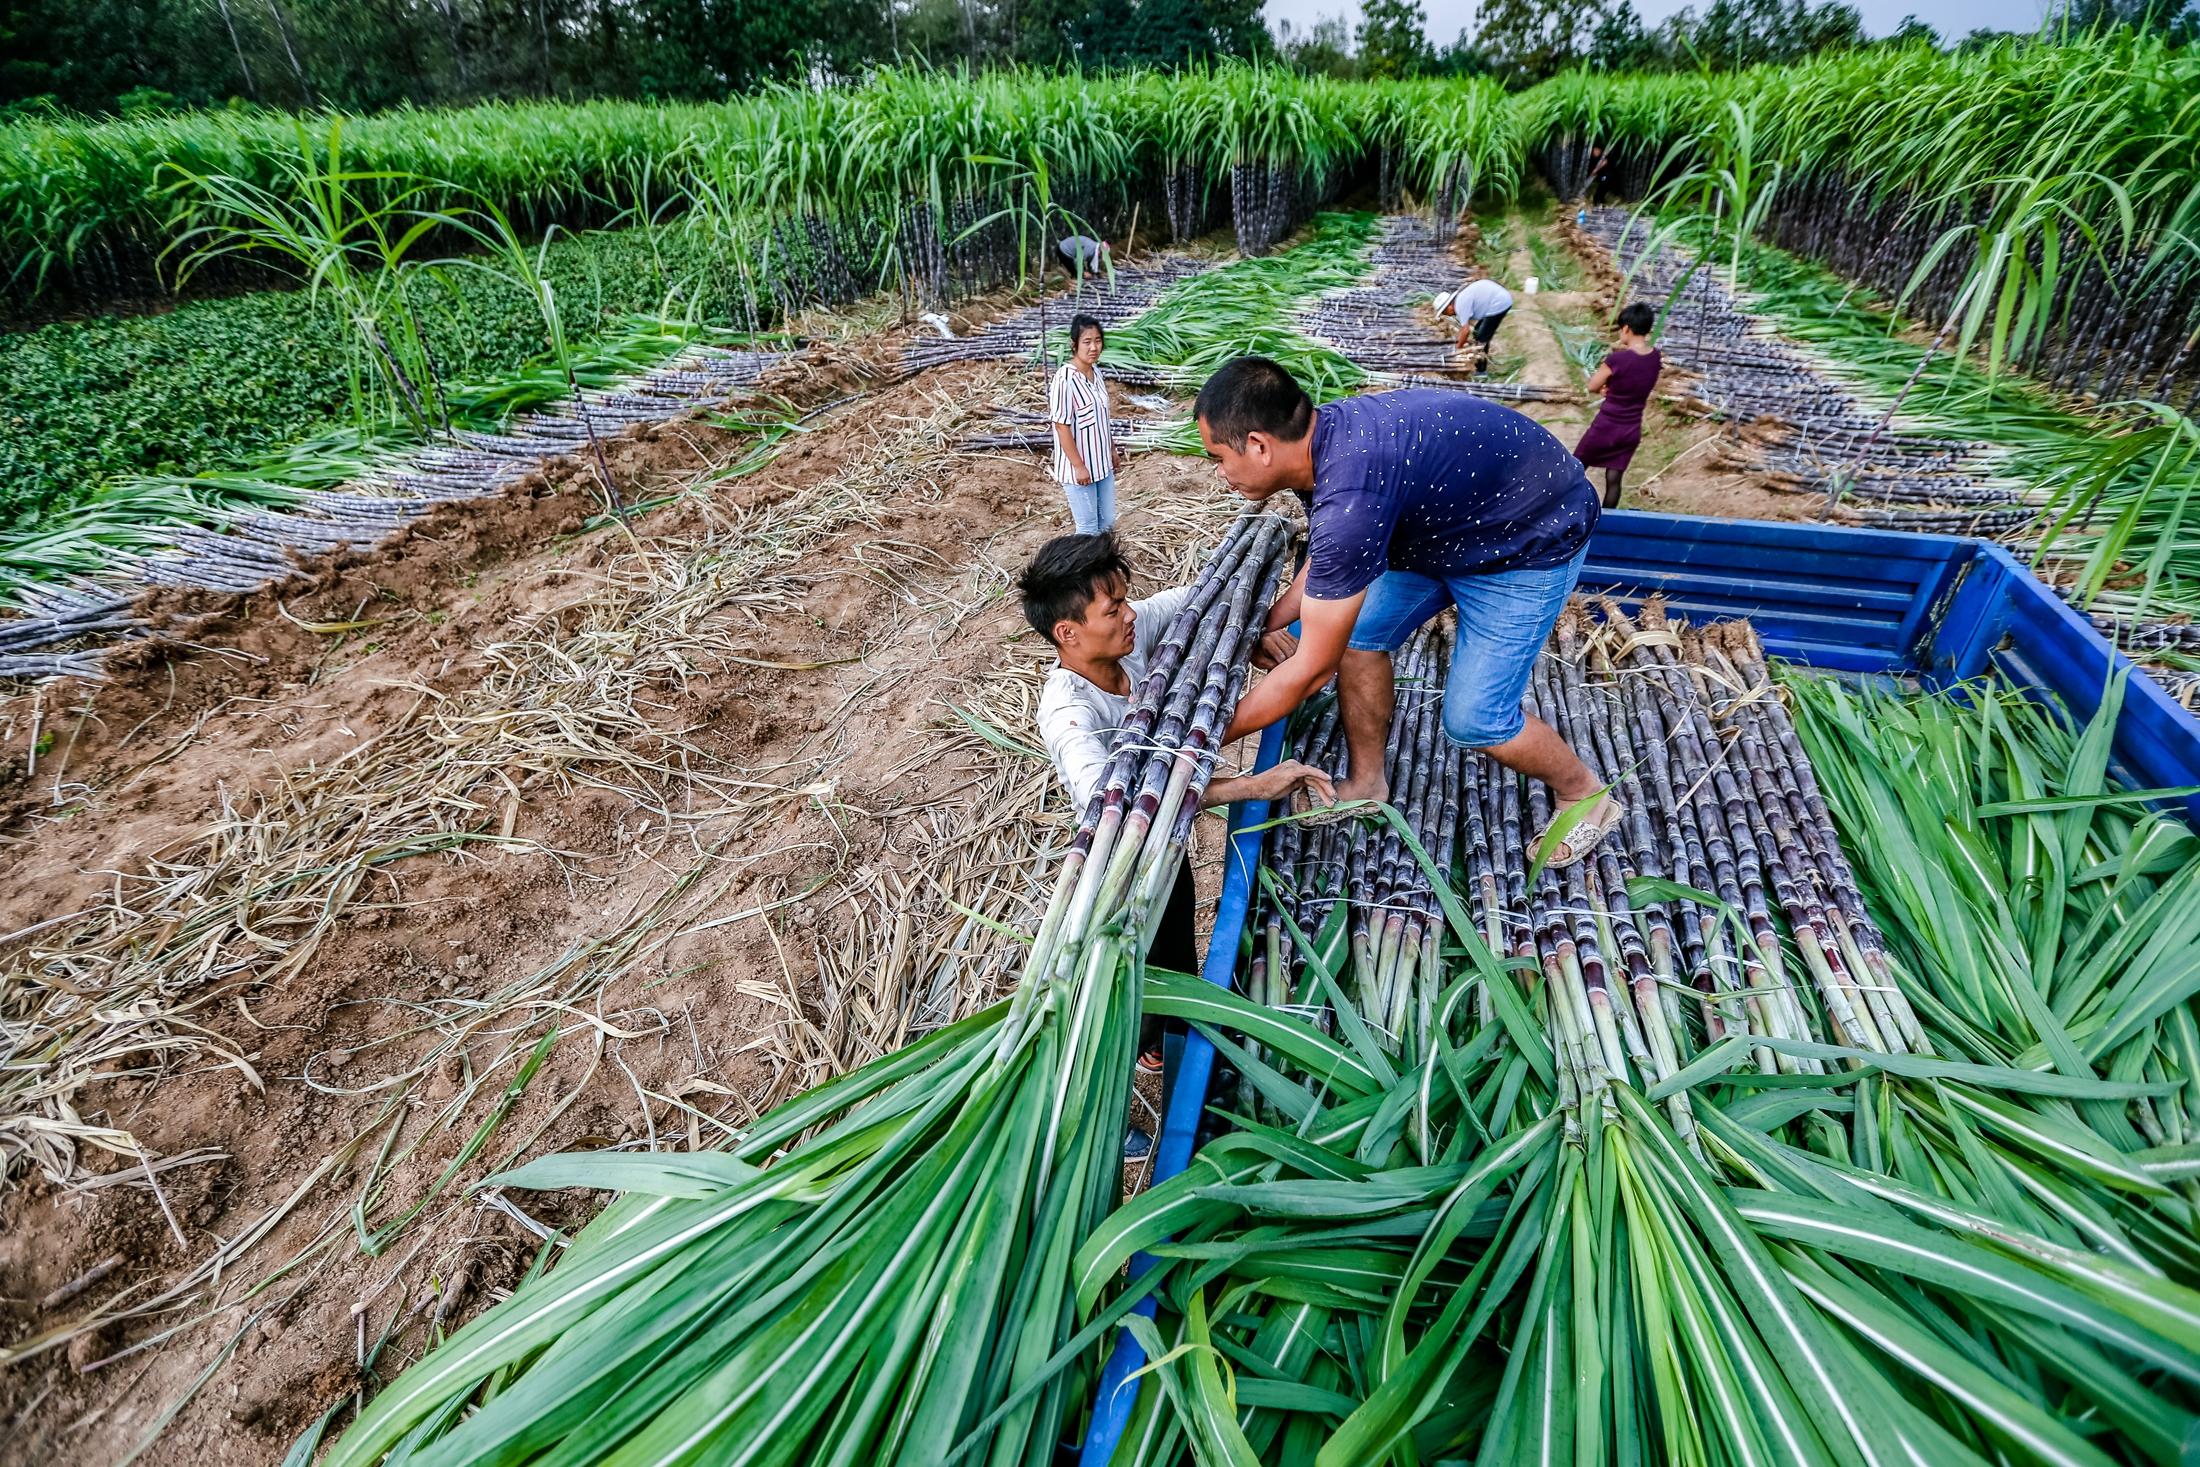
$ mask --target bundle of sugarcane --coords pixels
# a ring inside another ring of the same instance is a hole
[[[1013,998],[782,1106],[725,1153],[565,1155],[534,1162],[492,1182],[505,1186],[610,1188],[624,1193],[541,1273],[429,1354],[376,1398],[335,1449],[329,1463],[856,1462],[940,1463],[960,1449],[979,1461],[1047,1463],[1081,1390],[1096,1328],[1075,1339],[1068,1270],[1073,1251],[1118,1201],[1120,1150],[1139,1020],[1144,944],[1168,892],[1290,536],[1285,520],[1251,514],[1236,522],[1157,648],[1092,808],[1085,812]]]
[[[1538,792],[1476,757],[1461,772],[1462,873],[1440,865],[1415,838],[1447,928],[1432,994],[1393,1047],[1311,946],[1265,960],[1302,964],[1329,1024],[1186,986],[1157,984],[1150,1007],[1202,1024],[1285,1126],[1243,1123],[1108,1221],[1079,1254],[1077,1287],[1088,1306],[1132,1248],[1158,1254],[1163,1313],[1138,1329],[1157,1368],[1116,1462],[1385,1460],[1921,1463],[2174,1461],[2200,1419],[2200,1248],[2194,1247],[2192,951],[2200,926],[2200,852],[2190,833],[2111,794],[2102,780],[2113,710],[2080,737],[2043,731],[2049,717],[2016,696],[1918,700],[1876,728],[1892,699],[1797,683],[1801,732],[1747,627],[1677,628],[1652,605],[1637,618],[1563,621],[1532,692],[1540,712],[1611,777],[1631,816],[1608,850],[1563,871],[1536,866],[1518,831],[1552,815]],[[2046,970],[2066,933],[2102,935],[2120,917],[2139,931]],[[1899,950],[1869,917],[1864,895],[1906,919]],[[1985,827],[2014,813],[2032,828],[2004,842]],[[1864,829],[1865,885],[1840,845]]]
[[[1408,833],[1447,870],[1452,856],[1463,753],[1440,734],[1440,693],[1450,645],[1449,630],[1433,624],[1416,635],[1398,655],[1399,712],[1386,747],[1386,763],[1405,822],[1396,828],[1335,821],[1320,825],[1287,824],[1279,831],[1252,922],[1254,941],[1246,992],[1276,1007],[1310,1003],[1320,1012],[1322,994],[1298,991],[1294,982],[1304,971],[1289,955],[1298,947],[1319,953],[1322,979],[1352,978],[1355,1006],[1387,1051],[1417,1058],[1422,1050],[1410,1037],[1424,1027],[1437,976],[1439,921],[1432,883],[1406,842]],[[1343,734],[1333,699],[1318,707],[1298,745],[1297,757],[1325,769],[1342,770],[1345,762]],[[1408,1008],[1418,1008],[1422,1024],[1408,1027]]]
[[[1600,1041],[1597,1062],[1616,1075],[1632,1065],[1655,1082],[1668,1078],[1706,1044],[1742,1034],[1894,1052],[1930,1052],[1915,1015],[1887,975],[1884,954],[1749,628],[1674,629],[1654,601],[1634,621],[1612,603],[1595,622],[1582,609],[1563,616],[1530,685],[1534,710],[1611,777],[1628,819],[1619,834],[1580,864],[1550,868],[1526,845],[1523,829],[1549,829],[1563,817],[1543,785],[1515,780],[1484,757],[1466,758],[1442,738],[1436,699],[1416,695],[1439,684],[1449,636],[1438,627],[1422,634],[1399,655],[1400,702],[1387,755],[1393,790],[1409,827],[1448,872],[1454,835],[1464,837],[1468,899],[1478,908],[1477,929],[1494,952],[1529,958],[1579,1001],[1570,1011]],[[1402,999],[1395,945],[1428,909],[1397,829],[1366,835],[1285,833],[1276,849],[1279,896],[1266,909],[1316,931],[1337,886],[1318,877],[1348,840],[1354,964],[1386,999],[1375,1012],[1394,1015]],[[1343,761],[1332,718],[1311,725],[1299,757],[1335,768]],[[1768,1046],[1756,1055],[1764,1071],[1814,1072],[1814,1062]],[[1787,945],[1800,962],[1791,982]],[[1799,982],[1820,1001],[1807,1007]]]

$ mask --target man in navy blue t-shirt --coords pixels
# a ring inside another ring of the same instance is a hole
[[[1405,390],[1343,399],[1317,408],[1286,370],[1268,359],[1247,357],[1225,364],[1202,388],[1195,409],[1203,441],[1232,490],[1257,503],[1289,489],[1308,503],[1309,559],[1266,619],[1270,631],[1300,622],[1298,647],[1242,698],[1226,738],[1235,738],[1287,715],[1336,675],[1351,760],[1338,797],[1387,799],[1383,754],[1395,703],[1391,652],[1428,619],[1456,604],[1459,624],[1445,692],[1443,726],[1448,737],[1549,785],[1562,806],[1581,808],[1580,819],[1548,853],[1552,865],[1578,860],[1618,823],[1619,807],[1577,753],[1521,704],[1535,661],[1573,588],[1599,509],[1599,498],[1569,450],[1539,424],[1505,406],[1445,389]]]

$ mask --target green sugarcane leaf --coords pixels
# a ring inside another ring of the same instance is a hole
[[[2123,1082],[1866,1050],[1768,1035],[1732,1035],[1707,1048],[1684,1068],[1644,1093],[1653,1104],[1731,1073],[1761,1047],[1780,1054],[1854,1066],[1836,1084],[1879,1072],[1911,1079],[1959,1082],[1982,1089],[2083,1100],[2128,1100],[2175,1093],[2174,1082]],[[1742,1074],[1735,1083],[1755,1086],[1773,1078]]]
[[[1352,1094],[1372,1094],[1387,1087],[1362,1060],[1302,1020],[1208,982],[1156,973],[1148,981],[1145,1008],[1149,1013],[1239,1034],[1264,1048],[1288,1057],[1315,1081],[1337,1086]]]
[[[718,1195],[730,1188],[752,1184],[762,1176],[761,1170],[720,1152],[662,1153],[584,1152],[549,1155],[484,1179],[477,1187],[515,1187],[541,1191],[573,1187],[618,1191],[648,1196],[699,1199]]]
[[[1358,1403],[1353,1397],[1334,1391],[1318,1389],[1298,1380],[1271,1380],[1241,1375],[1235,1382],[1236,1397],[1240,1406],[1279,1411],[1321,1414],[1339,1418],[1349,1415]]]
[[[2200,792],[2200,785],[2154,789],[2109,791],[2041,797],[2022,800],[1995,802],[1978,806],[1973,813],[1979,819],[2060,812],[2078,812],[2121,805],[2164,803],[2187,798]]]
[[[1790,1254],[1783,1260],[1803,1293],[1905,1369],[1949,1393],[1971,1417],[2027,1460],[2067,1467],[2110,1467],[2112,1459],[2051,1413],[1991,1373],[1859,1287],[1844,1283],[1804,1254]]]
[[[1830,1461],[1822,1430],[1812,1419],[1773,1355],[1778,1342],[1764,1338],[1714,1251],[1700,1241],[1671,1178],[1658,1156],[1627,1145],[1623,1136],[1616,1146],[1623,1153],[1633,1227],[1653,1237],[1657,1246],[1644,1254],[1666,1286],[1670,1303],[1685,1328],[1675,1342],[1686,1347],[1685,1359],[1710,1398],[1697,1420],[1730,1455],[1749,1463]]]
[[[1464,1163],[1383,1170],[1353,1181],[1290,1180],[1239,1184],[1219,1183],[1202,1188],[1199,1196],[1267,1216],[1330,1218],[1370,1217],[1425,1204],[1451,1191],[1473,1171]]]
[[[2033,1244],[2021,1258],[1998,1254],[1965,1239],[1812,1199],[1748,1192],[1732,1199],[1739,1215],[1768,1234],[1891,1271],[2008,1308],[2016,1309],[2097,1339],[2189,1380],[2200,1381],[2200,1353],[2154,1331],[2143,1316],[2151,1311],[2118,1309],[2115,1298],[2081,1292],[2051,1274],[2080,1272],[2067,1267],[2042,1269],[2046,1245]],[[2093,1259],[2079,1269],[2105,1273],[2117,1267],[2104,1259]]]
[[[1996,1098],[1958,1087],[1943,1092],[1956,1104],[1971,1112],[1984,1126],[2047,1161],[2111,1187],[2160,1196],[2168,1196],[2168,1189],[2141,1169],[2132,1166],[2088,1128],[2063,1122],[2043,1110],[2022,1110]]]
[[[2148,1148],[2128,1155],[2126,1159],[2157,1182],[2165,1184],[2200,1179],[2200,1140]]]
[[[1855,1416],[1852,1374],[1827,1344],[1802,1301],[1788,1285],[1744,1216],[1700,1173],[1699,1165],[1673,1141],[1656,1112],[1627,1086],[1610,1087],[1635,1134],[1644,1138],[1650,1156],[1672,1177],[1760,1338],[1781,1364],[1788,1383],[1835,1460],[1876,1464],[1892,1458],[1869,1424]]]

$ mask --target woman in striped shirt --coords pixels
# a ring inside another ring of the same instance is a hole
[[[1107,387],[1098,365],[1105,341],[1102,324],[1091,315],[1079,314],[1070,322],[1071,356],[1053,377],[1049,391],[1049,412],[1054,438],[1051,472],[1067,496],[1077,534],[1096,534],[1112,528],[1116,520],[1115,475],[1121,459],[1111,440]]]

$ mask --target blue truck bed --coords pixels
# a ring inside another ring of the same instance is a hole
[[[1580,588],[1628,604],[1659,594],[1673,612],[1695,621],[1748,616],[1772,656],[1836,671],[1913,678],[1925,687],[1941,687],[1990,672],[2065,705],[2081,720],[2093,716],[2111,674],[2131,666],[2098,631],[1999,545],[1963,537],[1614,511],[1599,520]],[[2134,788],[2163,789],[2200,785],[2200,722],[2144,674],[2131,674],[2119,717],[2111,767]],[[1225,987],[1232,982],[1269,811],[1264,801],[1232,806],[1223,887],[1202,976]],[[1213,1048],[1196,1032],[1184,1042],[1155,1155],[1154,1181],[1176,1175],[1190,1159],[1213,1068]],[[1126,1331],[1106,1364],[1081,1460],[1088,1467],[1109,1461],[1135,1402],[1144,1355]],[[1256,764],[1263,768],[1280,756],[1281,724],[1263,734]],[[2200,795],[2181,801],[2185,818],[2200,829]]]

